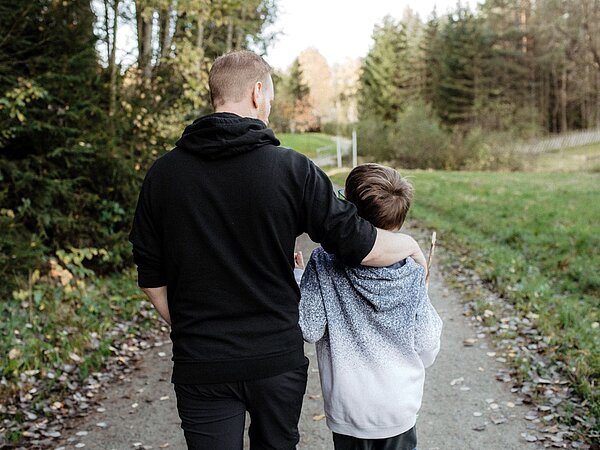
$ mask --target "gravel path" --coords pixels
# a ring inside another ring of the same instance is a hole
[[[448,450],[471,449],[476,450],[537,449],[538,445],[525,442],[524,436],[530,423],[524,418],[529,408],[521,405],[509,386],[495,380],[495,374],[503,366],[494,359],[489,343],[484,339],[469,347],[462,345],[465,339],[474,337],[475,332],[465,317],[458,293],[447,288],[438,271],[434,268],[431,279],[430,296],[444,322],[442,349],[435,364],[427,372],[424,402],[418,421],[419,450]],[[102,450],[109,449],[158,448],[186,449],[176,412],[175,397],[169,380],[171,368],[171,343],[167,340],[146,353],[139,368],[122,382],[106,388],[100,401],[99,409],[74,424],[71,433],[61,445],[64,449],[82,448]],[[325,425],[314,345],[306,345],[306,352],[310,359],[309,381],[300,424],[301,438],[299,450],[323,450],[332,448],[330,433]],[[298,248],[303,251],[307,261],[314,244],[304,236],[298,240]]]

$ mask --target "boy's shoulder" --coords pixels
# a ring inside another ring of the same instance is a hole
[[[338,262],[336,257],[332,254],[328,253],[324,248],[320,246],[315,248],[312,253],[310,259],[314,262],[317,267],[330,267],[334,265]]]

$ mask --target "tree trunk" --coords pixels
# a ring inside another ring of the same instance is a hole
[[[197,21],[196,48],[204,50],[203,46],[204,44],[204,27],[203,22],[201,18],[198,18]]]
[[[246,4],[242,2],[241,19],[241,20],[238,27],[237,28],[236,45],[235,46],[237,50],[241,50],[245,40],[245,33],[243,27],[245,23],[246,19]]]
[[[565,65],[562,71],[561,77],[560,98],[561,111],[560,122],[560,132],[563,133],[568,130],[567,111],[567,98],[568,100],[567,91],[567,70]]]
[[[143,78],[148,79],[151,77],[152,71],[152,33],[153,29],[152,20],[152,14],[148,14],[148,18],[144,16],[139,0],[136,3],[137,34],[138,40],[138,66],[142,73]]]
[[[108,0],[103,0],[104,10],[104,26],[105,32],[106,54],[107,58],[106,61],[109,62],[111,58],[111,43],[110,38],[109,15],[108,16],[109,9]]]
[[[113,14],[112,39],[112,46],[110,52],[109,68],[110,74],[110,91],[109,114],[111,128],[114,128],[114,123],[113,118],[116,110],[117,88],[117,77],[116,54],[116,42],[119,12],[119,6],[120,0],[114,0],[113,6],[114,10]]]
[[[234,28],[233,19],[231,16],[228,18],[227,31],[226,52],[228,53],[232,51],[233,45],[233,36]]]
[[[166,7],[161,7],[160,12],[160,17],[159,22],[160,26],[159,33],[160,56],[160,60],[168,58],[170,51],[172,35],[171,32],[171,23],[172,5],[170,1]]]

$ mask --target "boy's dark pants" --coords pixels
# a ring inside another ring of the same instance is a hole
[[[333,433],[333,438],[335,450],[411,450],[416,449],[417,442],[416,435],[416,427],[414,427],[409,430],[397,436],[383,439],[362,439],[350,436]]]
[[[177,407],[188,448],[192,450],[242,450],[245,419],[245,412],[249,412],[251,421],[249,429],[250,450],[294,450],[299,440],[298,423],[307,382],[308,359],[304,365],[294,370],[272,377],[260,379],[227,383],[190,385],[178,384],[174,386],[177,399]]]

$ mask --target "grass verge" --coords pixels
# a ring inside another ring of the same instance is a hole
[[[500,295],[514,305],[517,314],[537,317],[536,326],[549,341],[544,356],[561,367],[595,419],[597,429],[600,416],[600,327],[600,271],[600,175],[581,173],[576,176],[565,173],[521,173],[405,171],[415,186],[415,196],[410,214],[419,223],[438,232],[438,241],[457,256],[467,250],[468,258],[461,257],[461,264],[474,271]],[[332,177],[335,183],[343,184],[347,173],[339,173]]]
[[[600,172],[600,143],[546,152],[536,155],[524,155],[523,159],[527,170],[535,172],[591,172],[596,173]]]
[[[316,151],[318,148],[329,147],[335,151],[335,142],[333,137],[322,133],[281,133],[276,136],[280,139],[282,146],[294,149],[310,158],[314,158],[317,156]]]
[[[90,383],[91,376],[105,365],[109,356],[118,356],[123,368],[127,366],[128,357],[124,357],[121,348],[123,342],[137,342],[158,327],[158,318],[151,305],[138,288],[133,270],[105,278],[98,278],[82,262],[103,256],[103,251],[96,249],[74,249],[69,252],[59,251],[56,258],[50,258],[47,274],[36,270],[30,275],[27,285],[13,293],[12,298],[0,303],[0,313],[4,319],[0,324],[0,352],[6,356],[0,364],[0,410],[5,436],[13,443],[34,437],[39,430],[38,423],[52,418],[69,416],[67,398],[71,403],[81,388]]]

